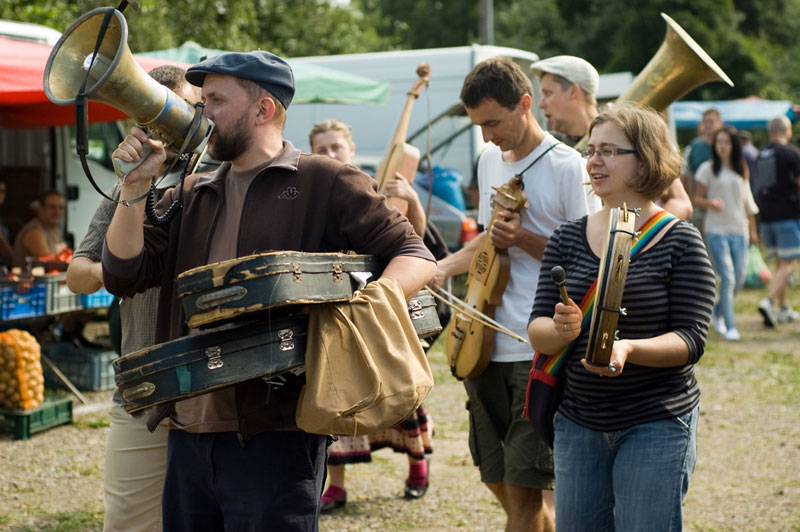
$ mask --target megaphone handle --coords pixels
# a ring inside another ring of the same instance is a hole
[[[142,148],[144,153],[138,161],[132,162],[126,162],[119,158],[113,158],[113,164],[114,168],[117,175],[124,183],[126,176],[140,165],[152,152],[152,147],[148,144],[144,144]]]

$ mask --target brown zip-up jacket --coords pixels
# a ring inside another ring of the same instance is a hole
[[[397,211],[386,206],[384,198],[376,192],[375,181],[353,166],[342,164],[328,157],[302,154],[288,142],[284,140],[284,150],[256,177],[247,193],[238,234],[229,236],[237,239],[237,256],[276,250],[323,252],[351,250],[374,255],[387,262],[396,255],[409,255],[434,260],[407,220]],[[183,187],[183,210],[165,229],[145,224],[143,252],[130,259],[121,259],[111,254],[105,246],[103,252],[103,275],[106,288],[116,296],[129,296],[153,286],[161,286],[156,334],[156,343],[180,338],[188,333],[182,306],[178,298],[175,285],[177,276],[186,270],[208,264],[209,248],[217,217],[224,202],[224,178],[230,163],[224,163],[216,172],[187,177]],[[267,384],[260,380],[237,386],[236,394],[241,436],[246,439],[267,429],[295,427],[296,402],[302,382],[267,391]],[[170,205],[180,192],[177,186],[168,192],[159,204],[160,209]],[[163,409],[151,416],[152,423],[166,415]]]

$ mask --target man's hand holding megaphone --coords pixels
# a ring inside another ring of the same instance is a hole
[[[122,186],[120,200],[132,200],[148,192],[152,180],[159,176],[163,170],[166,159],[166,152],[162,141],[151,139],[140,127],[132,127],[130,132],[113,153],[112,158],[115,162],[115,167],[118,167],[117,160],[137,166],[128,173],[121,174]]]

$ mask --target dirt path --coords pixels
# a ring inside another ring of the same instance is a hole
[[[783,325],[776,331],[763,330],[752,301],[745,301],[739,327],[745,339],[738,343],[725,343],[713,332],[706,355],[696,369],[703,393],[699,438],[700,458],[685,505],[685,530],[698,532],[745,531],[800,531],[800,324]],[[437,425],[430,474],[431,487],[424,499],[407,502],[401,497],[408,464],[403,456],[384,450],[375,453],[372,463],[348,467],[347,481],[349,502],[343,510],[321,519],[321,531],[499,531],[504,525],[503,511],[481,484],[467,447],[467,422],[464,387],[450,376],[441,353],[431,355],[437,385],[426,402]],[[46,431],[27,441],[11,441],[7,435],[0,435],[0,531],[99,531],[102,512],[103,448],[107,430],[103,413],[80,417],[79,423]],[[108,394],[90,394],[95,401],[108,400]]]

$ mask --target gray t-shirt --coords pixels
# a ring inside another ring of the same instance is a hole
[[[125,298],[120,301],[120,315],[122,335],[121,348],[121,354],[124,355],[154,345],[159,290],[158,286],[147,290],[130,298]],[[108,199],[103,198],[90,223],[86,235],[74,253],[72,257],[84,257],[95,262],[101,262],[103,244],[107,230],[116,208],[116,204]],[[120,192],[119,184],[116,184],[109,196],[118,200]]]
[[[749,236],[749,215],[757,214],[759,210],[753,198],[749,183],[730,168],[721,165],[719,175],[715,176],[713,172],[712,161],[706,161],[699,166],[696,175],[696,181],[707,188],[706,198],[719,198],[725,203],[722,211],[718,212],[711,209],[706,209],[704,223],[704,234],[715,234]]]

